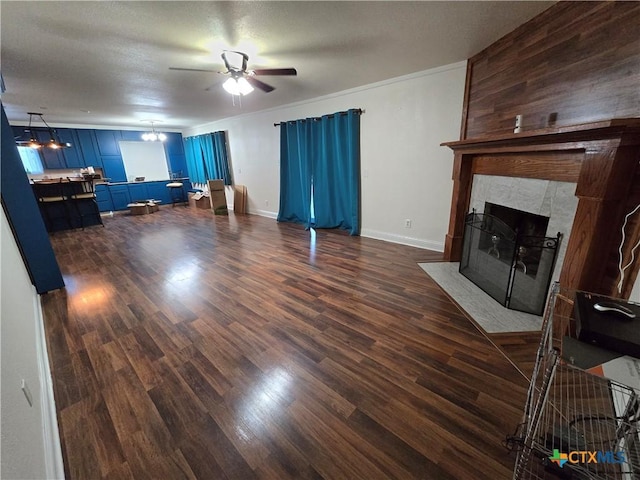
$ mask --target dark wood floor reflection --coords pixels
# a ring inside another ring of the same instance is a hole
[[[416,262],[439,261],[441,254],[331,231],[313,232],[257,216],[213,217],[209,211],[166,207],[151,215],[105,218],[105,227],[57,233],[51,237],[68,288],[45,296],[43,302],[67,479],[253,479],[380,479],[399,478],[452,479],[510,479],[513,461],[500,443],[519,423],[527,382],[424,273]]]

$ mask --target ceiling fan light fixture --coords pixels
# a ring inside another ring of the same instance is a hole
[[[232,95],[246,95],[252,92],[254,89],[244,77],[235,78],[231,77],[224,82],[223,87],[226,91]]]
[[[271,92],[276,88],[254,77],[262,75],[269,76],[296,76],[298,71],[294,68],[285,68],[247,69],[249,57],[246,53],[229,50],[223,50],[221,55],[226,71],[218,71],[218,73],[230,76],[223,84],[224,90],[234,96],[240,96],[249,94],[256,88],[266,93]],[[215,70],[192,68],[169,67],[170,70],[194,71],[199,72],[215,72]],[[204,90],[209,91],[211,87],[208,87]]]

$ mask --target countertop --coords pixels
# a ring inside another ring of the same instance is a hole
[[[176,181],[187,181],[190,179],[187,177],[180,177],[182,178],[170,179],[149,180],[141,181],[137,181],[115,182],[106,182],[107,185],[112,186],[123,185],[140,184],[158,182],[166,182],[168,183]]]

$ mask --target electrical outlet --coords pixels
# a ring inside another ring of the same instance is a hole
[[[405,228],[411,228],[412,226],[412,220],[410,219],[405,219]]]
[[[269,206],[269,201],[267,200],[265,200],[265,206]]]

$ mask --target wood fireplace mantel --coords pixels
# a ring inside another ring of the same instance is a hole
[[[618,248],[621,241],[621,230],[625,216],[640,203],[640,118],[631,118],[513,133],[442,143],[454,151],[453,179],[454,183],[449,226],[445,241],[445,261],[460,261],[465,216],[468,212],[474,174],[509,176],[571,182],[575,182],[578,204],[570,237],[563,240],[568,243],[560,278],[562,286],[628,299],[640,267],[640,261],[636,261],[626,272],[622,291],[618,293]],[[640,238],[640,212],[628,220],[625,230],[627,239],[623,247],[625,263],[631,258],[631,249]]]

